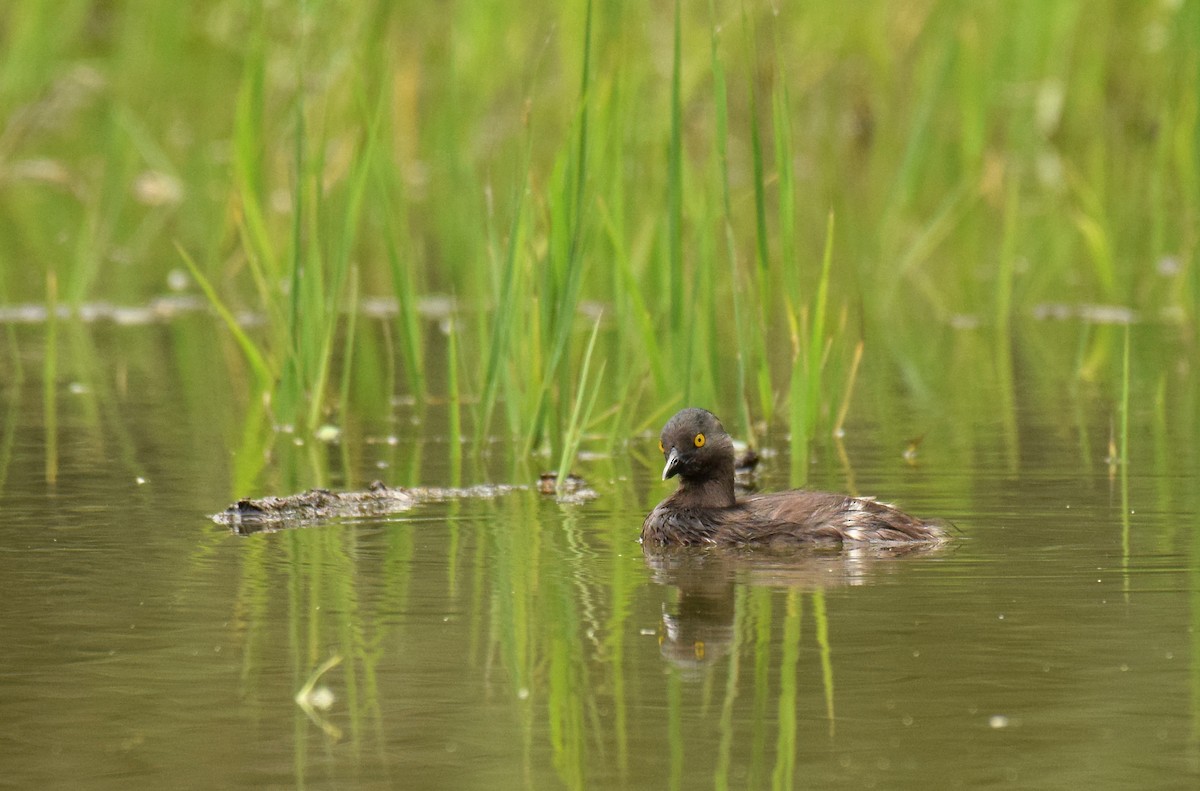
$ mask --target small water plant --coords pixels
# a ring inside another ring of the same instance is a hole
[[[92,301],[143,302],[182,269],[219,316],[233,349],[225,376],[267,402],[264,424],[305,434],[393,397],[434,405],[450,399],[446,344],[453,340],[459,429],[475,445],[507,438],[559,462],[570,444],[584,362],[606,362],[606,376],[590,382],[594,431],[611,450],[655,412],[693,403],[719,409],[739,435],[755,440],[763,426],[787,428],[797,446],[854,417],[845,393],[861,354],[892,361],[913,393],[953,395],[941,362],[958,335],[929,329],[994,325],[995,374],[1011,385],[1007,346],[1016,318],[1061,304],[1124,306],[1189,326],[1200,302],[1195,232],[1200,220],[1194,149],[1200,13],[1194,3],[1147,4],[1120,12],[1079,2],[969,9],[947,4],[915,10],[870,3],[848,20],[818,6],[778,7],[762,2],[602,6],[589,0],[509,9],[457,5],[435,20],[395,3],[302,4],[282,23],[262,5],[225,2],[140,13],[135,4],[79,2],[54,15],[31,3],[0,8],[0,107],[11,120],[0,142],[7,188],[0,204],[0,300],[60,305],[68,312]],[[1093,377],[1118,351],[1096,332],[1084,356],[1083,375]],[[167,74],[197,88],[187,99],[165,89]],[[358,353],[381,317],[380,354]],[[49,301],[44,283],[53,266],[59,297]]]

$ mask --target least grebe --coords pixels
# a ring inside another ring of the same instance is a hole
[[[796,490],[736,498],[734,487],[734,444],[716,416],[704,409],[686,408],[675,415],[664,425],[659,444],[666,460],[662,480],[679,475],[681,485],[646,517],[641,532],[643,543],[661,545],[839,544],[844,542],[929,543],[944,541],[948,534],[941,524],[915,518],[892,506],[872,499],[818,491]]]

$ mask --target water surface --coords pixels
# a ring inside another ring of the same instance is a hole
[[[405,513],[239,537],[206,518],[245,492],[232,490],[248,403],[235,384],[205,377],[219,354],[208,317],[198,316],[161,328],[79,327],[64,333],[52,431],[42,395],[42,328],[15,331],[23,367],[4,387],[0,575],[4,592],[0,764],[13,787],[510,788],[975,788],[1186,788],[1200,781],[1200,670],[1196,626],[1200,595],[1195,454],[1173,409],[1195,403],[1184,374],[1134,384],[1129,466],[1105,461],[1114,404],[1085,391],[1059,398],[1041,357],[1016,355],[1010,409],[959,417],[911,393],[885,364],[865,371],[844,443],[821,442],[813,449],[812,484],[887,497],[912,511],[955,521],[961,536],[946,550],[901,556],[848,552],[783,557],[741,553],[644,553],[635,539],[644,513],[665,493],[652,437],[635,438],[616,456],[579,465],[601,496],[586,504],[560,504],[533,491],[422,506]],[[529,483],[540,467],[501,441],[456,466],[442,413],[402,407],[345,428],[339,444],[282,442],[264,457],[263,487],[360,486],[377,476],[396,484]],[[774,432],[758,485],[769,489],[788,485],[787,438]],[[907,439],[925,433],[914,460],[903,459]],[[55,483],[47,483],[47,446],[56,448]],[[1066,337],[1048,353],[1069,358],[1073,341]]]

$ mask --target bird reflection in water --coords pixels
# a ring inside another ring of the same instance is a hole
[[[698,677],[733,649],[737,641],[736,590],[738,585],[798,590],[810,592],[867,584],[877,577],[888,573],[900,558],[938,553],[944,548],[939,545],[858,545],[835,549],[780,553],[762,549],[642,545],[645,561],[656,583],[676,589],[673,601],[664,602],[659,638],[661,657],[686,675]]]

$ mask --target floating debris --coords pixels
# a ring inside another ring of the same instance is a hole
[[[491,498],[526,487],[506,485],[486,484],[462,488],[422,487],[390,487],[376,480],[366,490],[339,492],[318,488],[285,497],[270,496],[256,499],[242,499],[211,517],[214,522],[228,526],[237,534],[247,535],[259,532],[272,532],[283,528],[304,526],[334,518],[380,516],[403,512],[420,503],[470,498]]]
[[[573,473],[568,474],[561,487],[558,486],[558,477],[556,472],[543,472],[539,477],[537,487],[539,492],[544,495],[553,495],[558,502],[569,503],[581,503],[595,499],[599,496],[597,492],[589,486],[583,477]]]
[[[143,306],[119,306],[104,302],[84,303],[74,306],[61,303],[55,306],[55,318],[77,320],[87,324],[105,322],[126,326],[146,325],[168,322],[184,315],[208,311],[210,307],[201,298],[184,294],[156,297]],[[0,324],[36,324],[48,322],[50,316],[46,304],[31,304],[0,306]]]
[[[925,434],[908,440],[905,449],[902,454],[902,458],[911,466],[916,466],[921,445],[925,438]]]
[[[133,191],[136,199],[144,205],[154,207],[175,205],[181,202],[184,196],[184,189],[181,181],[173,175],[161,171],[147,170],[137,176],[133,185]]]
[[[1089,324],[1106,325],[1127,325],[1137,323],[1139,319],[1138,313],[1131,308],[1119,305],[1051,303],[1039,303],[1032,308],[1032,315],[1037,320],[1058,320],[1079,319]]]
[[[342,662],[341,655],[335,655],[318,667],[294,697],[295,703],[303,710],[310,720],[335,741],[341,739],[342,731],[323,716],[332,706],[335,701],[334,693],[326,686],[316,686],[319,679],[327,672]]]
[[[315,430],[314,435],[317,440],[324,443],[333,443],[339,440],[341,433],[340,428],[331,424],[323,424]]]

